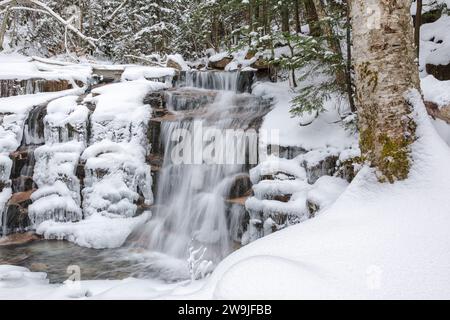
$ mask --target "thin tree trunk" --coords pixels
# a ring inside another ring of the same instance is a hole
[[[410,0],[399,0],[393,1],[375,0],[370,3],[366,0],[352,0],[351,14],[353,30],[353,53],[357,90],[356,99],[358,110],[359,121],[360,145],[363,158],[375,168],[379,180],[392,182],[407,178],[410,168],[410,146],[415,138],[415,123],[411,116],[411,111],[410,103],[404,95],[413,89],[420,90],[418,71],[415,61],[414,34],[410,12]]]
[[[348,0],[345,7],[346,13],[346,43],[347,47],[346,76],[346,81],[347,93],[349,101],[350,108],[352,112],[357,112],[356,107],[354,99],[354,94],[352,76],[352,49],[351,26],[350,10]]]
[[[295,18],[294,16],[296,31],[297,33],[301,33],[300,13],[299,6],[299,0],[294,0],[294,12]]]
[[[320,26],[321,32],[327,39],[328,44],[332,52],[339,57],[340,57],[340,61],[343,61],[343,56],[339,40],[336,36],[333,30],[332,26],[329,22],[322,0],[313,0],[314,5],[320,22]],[[336,81],[338,86],[344,93],[347,89],[347,77],[345,72],[342,68],[338,68],[336,72]]]
[[[289,27],[289,10],[288,5],[286,0],[284,0],[281,5],[281,16],[282,28],[282,32],[284,32],[288,33],[290,28]]]
[[[10,12],[10,10],[9,10],[11,5],[9,5],[6,10],[4,14],[3,20],[0,27],[0,51],[3,50],[3,46],[4,38],[8,24]]]
[[[420,54],[420,31],[422,23],[422,15],[423,1],[421,0],[417,0],[417,9],[415,19],[415,36],[416,54],[418,58]]]
[[[318,17],[315,6],[314,5],[313,0],[303,0],[306,16],[306,20],[309,26],[310,30],[310,35],[315,36],[319,36],[320,34],[320,30],[318,26]]]

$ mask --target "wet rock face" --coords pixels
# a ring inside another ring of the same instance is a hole
[[[53,80],[39,79],[17,80],[0,80],[0,97],[5,97],[28,94],[32,94],[42,92],[53,92],[65,90],[73,88],[69,81],[65,80]]]
[[[6,214],[6,233],[21,232],[26,231],[30,225],[30,221],[28,215],[28,207],[32,202],[31,195],[36,189],[34,189],[24,192],[19,192],[12,195],[6,206],[5,212]]]
[[[450,60],[449,63],[445,65],[440,65],[426,64],[426,71],[427,73],[432,75],[437,79],[441,81],[445,81],[450,80]]]
[[[252,184],[248,175],[241,175],[237,177],[236,178],[231,185],[228,197],[231,199],[239,198],[247,196],[249,196],[251,193]]]

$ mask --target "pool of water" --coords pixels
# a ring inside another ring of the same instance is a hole
[[[69,270],[75,270],[79,268],[81,280],[89,280],[122,279],[130,277],[149,279],[150,278],[163,280],[169,282],[175,282],[189,278],[189,274],[186,261],[171,258],[162,254],[128,246],[117,249],[105,249],[99,250],[80,247],[67,241],[52,241],[42,240],[20,245],[0,246],[0,264],[8,264],[26,267],[32,271],[46,272],[51,283],[62,283],[73,273]]]

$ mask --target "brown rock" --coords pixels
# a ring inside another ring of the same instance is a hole
[[[449,106],[441,107],[440,109],[438,105],[434,103],[429,101],[425,101],[425,105],[428,113],[431,116],[435,119],[439,119],[444,121],[450,124],[450,104]]]
[[[13,234],[0,238],[0,246],[15,245],[22,244],[38,240],[42,239],[41,238],[33,232],[27,232],[25,233],[19,233]]]
[[[208,63],[209,68],[217,69],[222,70],[224,70],[227,65],[231,62],[233,58],[231,57],[225,57],[218,61],[209,61],[209,65]]]
[[[174,60],[170,58],[167,61],[166,66],[177,70],[180,71],[182,71],[182,68],[180,64]]]
[[[439,65],[427,64],[426,67],[426,71],[427,73],[432,75],[437,79],[441,81],[445,81],[450,80],[450,62],[446,65]]]
[[[270,69],[269,68],[269,61],[261,57],[259,57],[255,62],[251,64],[251,67],[255,69],[262,70]]]
[[[34,272],[40,272],[47,271],[49,266],[43,263],[32,263],[30,266],[30,270]]]
[[[23,192],[19,192],[12,195],[8,203],[9,205],[13,205],[14,204],[19,205],[22,207],[28,207],[29,204],[31,204],[31,194],[36,190],[34,189],[31,190]]]

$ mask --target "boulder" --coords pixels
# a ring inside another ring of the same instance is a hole
[[[208,67],[213,69],[224,70],[227,65],[234,59],[231,57],[226,56],[216,61],[216,60],[209,61],[208,66]]]
[[[176,70],[181,71],[183,70],[182,66],[176,61],[174,59],[169,57],[166,63],[166,66],[170,68],[172,68]]]
[[[261,57],[258,57],[255,62],[254,61],[251,65],[252,68],[259,70],[264,70],[269,69],[269,62],[268,60]]]
[[[441,64],[436,65],[434,64],[429,64],[431,63],[426,64],[426,71],[427,73],[432,75],[437,79],[441,81],[445,81],[450,80],[450,62],[449,60],[448,64],[443,65]]]
[[[6,206],[6,225],[7,233],[22,232],[26,230],[30,225],[30,221],[28,215],[28,207],[32,202],[31,195],[36,189],[34,189],[24,192],[19,192],[12,195],[8,202]]]
[[[0,246],[14,245],[18,245],[27,243],[38,240],[41,238],[33,232],[26,232],[24,233],[17,233],[13,234],[0,238]]]
[[[436,119],[436,118],[444,121],[450,124],[450,105],[442,107],[440,107],[436,104],[432,102],[428,101],[425,101],[425,105],[428,113],[431,116]]]

